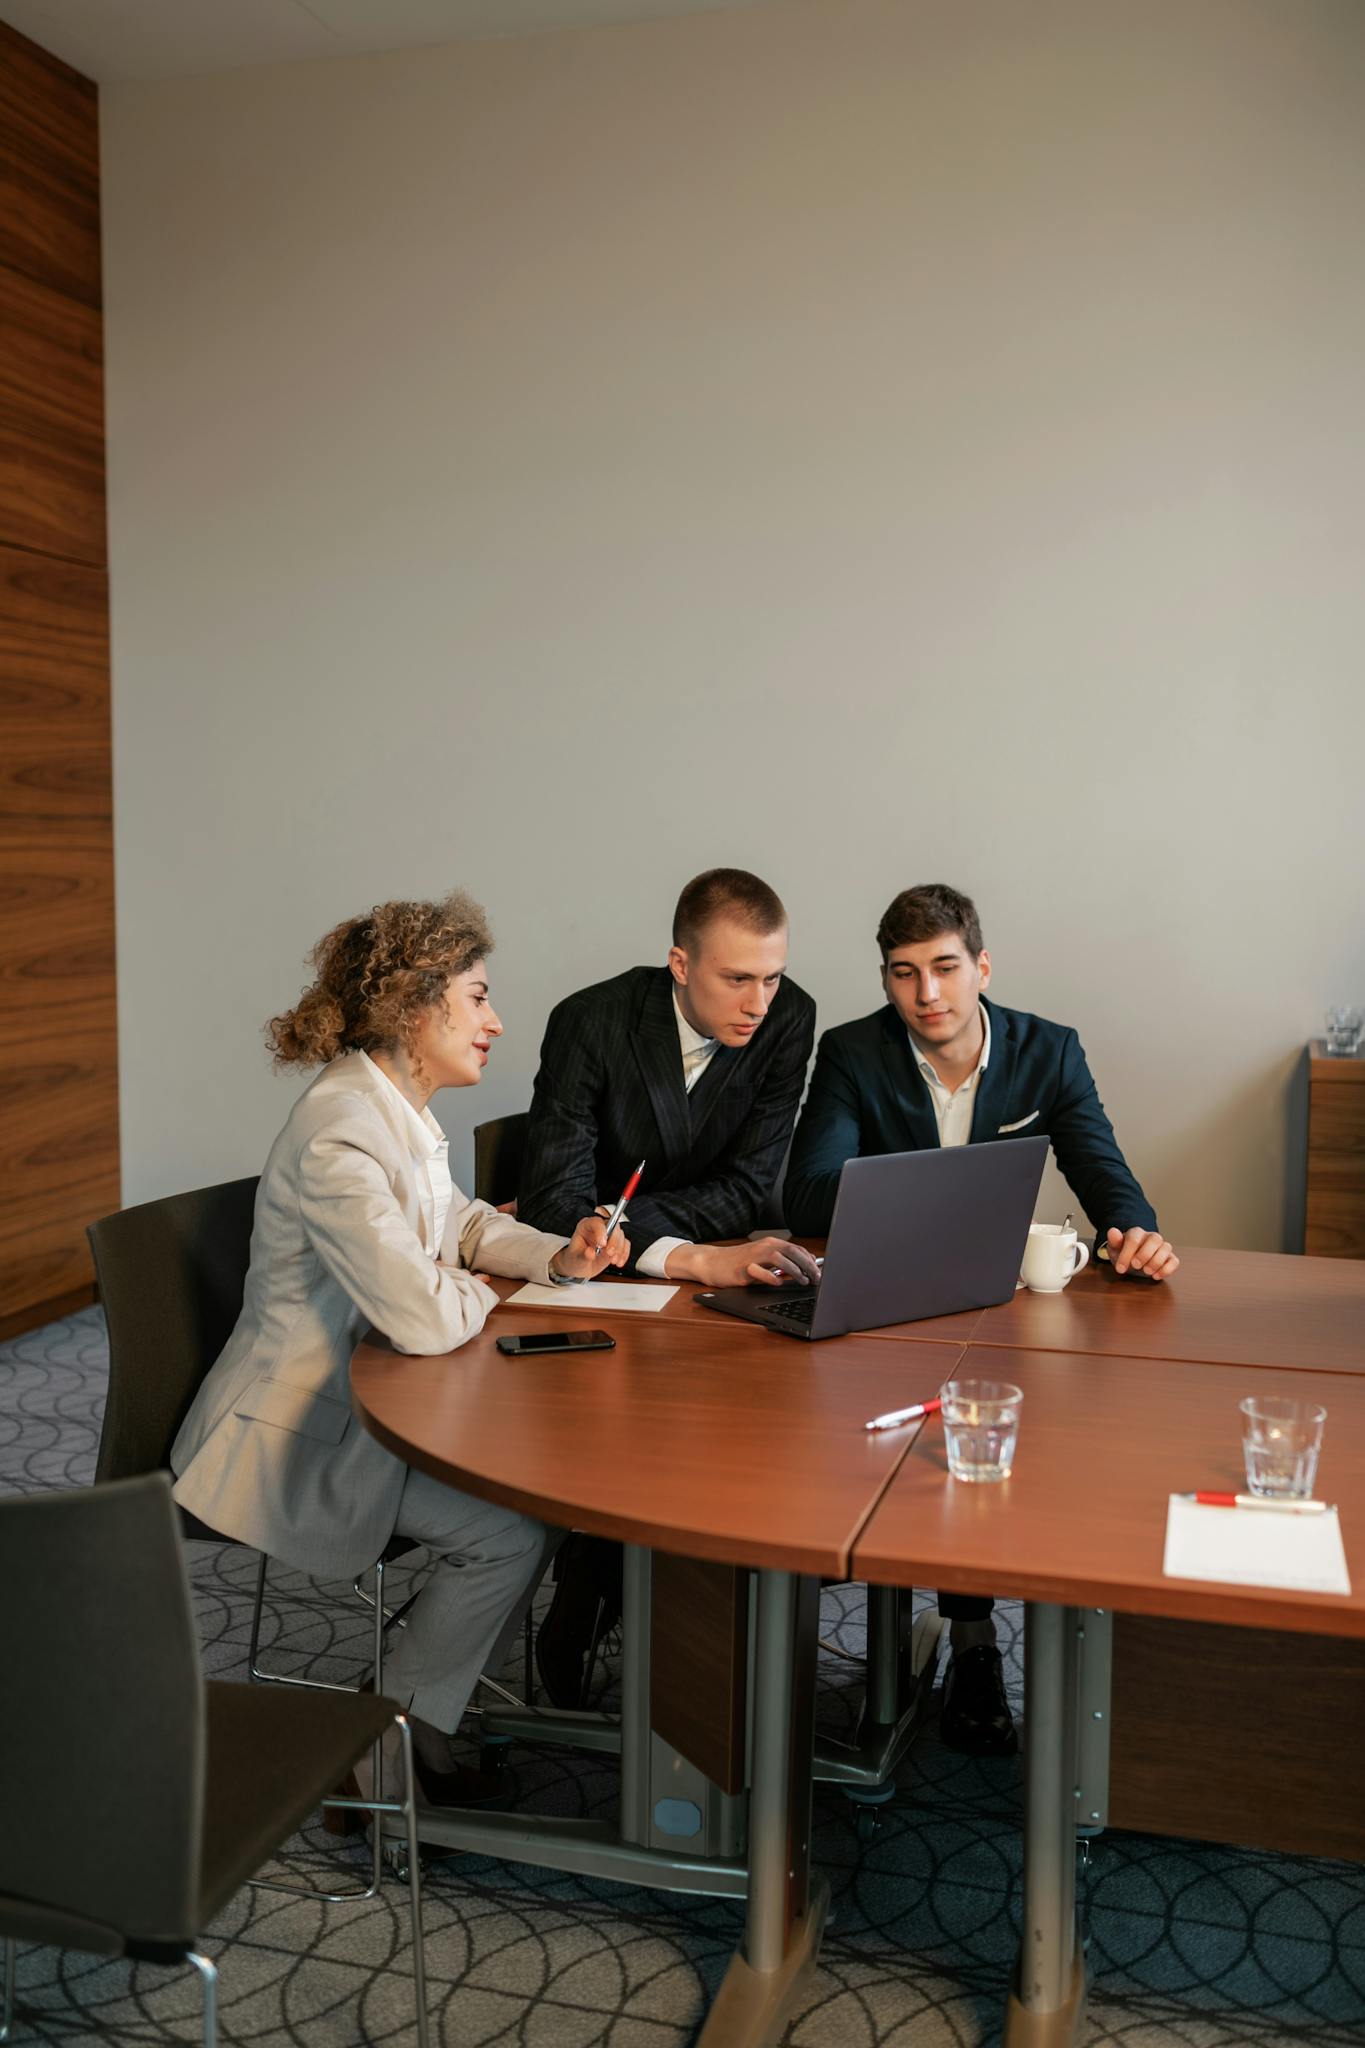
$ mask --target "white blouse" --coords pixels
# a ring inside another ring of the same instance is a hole
[[[449,1141],[429,1108],[418,1113],[388,1075],[365,1052],[362,1057],[397,1095],[405,1111],[410,1145],[414,1161],[424,1168],[432,1200],[434,1216],[433,1258],[438,1257],[446,1220],[453,1200],[453,1185],[448,1163]]]

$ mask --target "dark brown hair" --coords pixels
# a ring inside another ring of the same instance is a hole
[[[903,946],[920,943],[944,933],[957,933],[973,960],[983,951],[983,939],[978,914],[972,899],[945,884],[917,885],[898,894],[884,913],[876,933],[884,965],[891,951]]]
[[[442,1000],[448,981],[488,955],[493,943],[482,907],[460,890],[437,902],[391,901],[338,925],[319,941],[311,955],[316,977],[292,1009],[270,1020],[266,1034],[277,1067],[320,1065],[349,1050],[391,1051],[401,1044],[410,1050],[421,1015]]]
[[[682,889],[673,918],[673,944],[685,950],[693,950],[709,922],[726,914],[755,934],[766,935],[783,928],[788,923],[785,908],[774,890],[751,872],[730,868],[714,868],[695,877]]]

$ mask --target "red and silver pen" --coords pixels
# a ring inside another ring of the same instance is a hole
[[[898,1427],[913,1421],[920,1420],[940,1410],[942,1405],[942,1398],[935,1397],[927,1401],[881,1415],[868,1421],[864,1427],[869,1431],[873,1431]]]
[[[630,1177],[618,1201],[606,1222],[606,1235],[604,1242],[608,1241],[622,1219],[628,1203],[635,1193],[641,1178],[646,1161],[642,1159]]]
[[[1211,1491],[1199,1491],[1178,1496],[1202,1505],[1230,1508],[1244,1508],[1288,1513],[1313,1514],[1327,1512],[1330,1504],[1314,1499],[1267,1497],[1249,1494]]]

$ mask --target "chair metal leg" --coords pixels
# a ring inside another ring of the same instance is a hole
[[[606,1612],[605,1597],[598,1595],[579,1698],[580,1711],[588,1706],[591,1695],[592,1679],[599,1647],[605,1632],[603,1625]]]
[[[414,1592],[398,1607],[385,1610],[385,1629],[406,1626],[406,1616],[418,1597],[422,1589],[419,1585],[418,1591]],[[375,1596],[365,1588],[363,1572],[354,1579],[352,1589],[356,1596],[366,1607],[374,1606]]]
[[[373,1651],[373,1687],[376,1695],[382,1695],[385,1634],[384,1584],[385,1561],[381,1553],[375,1564],[374,1636]],[[372,1829],[372,1889],[377,1894],[380,1888],[382,1871],[382,1827],[377,1817]],[[383,1800],[383,1769],[382,1738],[376,1740],[372,1751],[373,1797],[378,1802]],[[404,1719],[404,1726],[409,1750],[411,1743],[410,1729]]]
[[[277,1881],[257,1878],[251,1881],[258,1887],[330,1903],[366,1900],[377,1895],[381,1887],[383,1850],[380,1827],[377,1822],[372,1831],[372,1876],[368,1887],[338,1893],[282,1884]],[[384,1561],[381,1557],[376,1564],[375,1618],[373,1651],[374,1671],[373,1691],[382,1693],[385,1620],[383,1600]],[[383,1765],[381,1737],[372,1749],[373,1795],[371,1800],[340,1798],[322,1803],[375,1811],[383,1802]],[[335,1687],[327,1689],[350,1690],[354,1688]]]
[[[290,1895],[325,1900],[369,1898],[378,1894],[382,1880],[383,1835],[382,1816],[401,1816],[405,1833],[416,2013],[417,2048],[428,2048],[429,2043],[420,1870],[420,1845],[418,1831],[415,1766],[410,1718],[401,1712],[393,1717],[400,1739],[402,1795],[399,1799],[383,1798],[378,1757],[373,1798],[330,1798],[324,1804],[373,1813],[374,1882],[368,1891],[336,1895],[318,1892],[310,1887],[285,1886],[272,1880],[252,1879],[253,1884]]]
[[[410,1931],[412,1942],[417,2048],[429,2048],[428,2018],[415,1771],[411,1726],[407,1714],[393,1716],[400,1740],[402,1795],[398,1800],[383,1798],[377,1744],[374,1795],[371,1799],[342,1798],[324,1803],[371,1812],[375,1816],[372,1831],[374,1850],[374,1882],[368,1891],[338,1894],[320,1893],[309,1887],[284,1886],[272,1880],[252,1879],[252,1884],[289,1895],[329,1901],[368,1898],[379,1893],[382,1876],[382,1816],[401,1816],[404,1824],[408,1870]],[[187,1958],[200,1973],[204,1991],[204,2048],[217,2048],[217,1969],[207,1957],[193,1950]],[[13,1975],[13,1942],[6,1941],[6,1997]],[[382,1586],[377,1607],[382,1630]]]
[[[260,1558],[253,1609],[249,1651],[249,1676],[252,1681],[308,1690],[327,1690],[344,1693],[355,1692],[357,1687],[334,1682],[277,1673],[262,1669],[259,1663],[259,1646],[268,1561],[263,1553]],[[387,1619],[400,1619],[407,1606],[395,1617],[385,1617],[382,1598],[382,1582],[384,1565],[382,1557],[376,1562],[378,1634],[382,1643],[382,1631]]]
[[[252,1679],[267,1679],[269,1675],[258,1671],[258,1654],[267,1566],[266,1555],[261,1553],[259,1560],[256,1587],[253,1605],[249,1652],[249,1674]]]
[[[216,1967],[210,1959],[198,1951],[191,1951],[186,1958],[200,1974],[203,1993],[203,2048],[217,2048],[217,1987],[218,1973]]]
[[[420,1848],[418,1834],[415,1769],[410,1721],[405,1714],[395,1717],[400,1731],[403,1767],[403,1795],[402,1806],[405,1822],[408,1870],[410,1921],[413,1955],[414,1992],[416,2007],[417,2048],[428,2048],[428,2019],[420,1877]],[[373,1832],[377,1844],[382,1831],[377,1818]]]
[[[16,1942],[14,1937],[6,1937],[3,1944],[4,1970],[3,1991],[0,1995],[0,2043],[8,2041],[11,2035],[13,2015],[16,1966]]]

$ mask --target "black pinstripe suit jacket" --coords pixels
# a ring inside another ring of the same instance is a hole
[[[638,967],[567,997],[551,1013],[541,1051],[518,1193],[518,1218],[540,1229],[569,1232],[600,1202],[614,1202],[641,1156],[648,1162],[626,1226],[634,1259],[663,1234],[703,1243],[743,1235],[756,1226],[781,1168],[802,1092],[814,1038],[815,1003],[796,983],[784,978],[761,1027],[743,1049],[719,1047],[689,1097],[685,1089],[670,973],[666,967]]]

